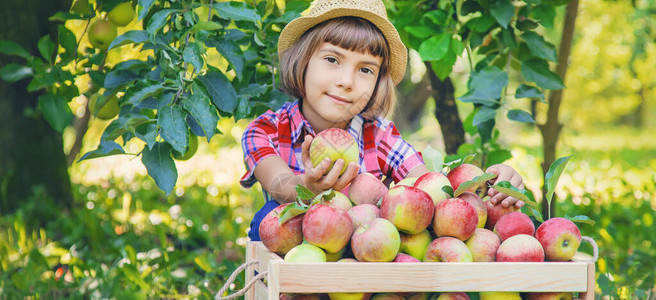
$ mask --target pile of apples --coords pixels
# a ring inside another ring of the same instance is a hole
[[[564,218],[550,218],[536,228],[532,219],[514,206],[494,205],[478,196],[486,193],[487,183],[476,179],[485,173],[473,164],[462,164],[445,173],[429,172],[418,178],[406,178],[390,188],[370,173],[360,173],[344,191],[327,191],[315,197],[309,206],[299,202],[282,204],[267,215],[260,224],[259,231],[263,243],[269,250],[282,256],[289,262],[482,262],[523,262],[570,261],[577,251],[581,241],[580,231],[574,223]],[[328,293],[329,299],[429,299],[430,293],[371,294],[367,293]],[[526,293],[527,299],[572,299],[572,293]],[[479,299],[521,299],[519,293],[481,293]],[[466,293],[441,293],[437,299],[470,299]],[[285,295],[292,299],[316,297],[320,295]],[[468,191],[457,189],[464,184]],[[460,191],[454,195],[450,191]]]

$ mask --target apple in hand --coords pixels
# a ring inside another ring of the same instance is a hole
[[[533,236],[535,232],[535,227],[531,219],[525,214],[519,211],[513,212],[503,215],[494,226],[494,231],[499,237],[503,241],[512,236],[519,234],[525,234]]]
[[[380,209],[376,206],[372,204],[361,204],[354,206],[347,212],[350,217],[355,228],[364,225],[368,223],[372,220],[380,217]]]
[[[351,247],[354,255],[358,261],[365,262],[390,262],[395,258],[398,253],[400,245],[400,237],[398,232],[392,223],[385,219],[377,218],[366,224],[356,229],[351,238]]]
[[[531,293],[526,293],[527,299],[530,300],[572,300],[573,298],[573,293],[571,292],[535,292]]]
[[[287,252],[284,257],[284,261],[289,262],[326,262],[326,256],[324,251],[320,248],[310,244],[300,244]]]
[[[545,250],[546,259],[552,261],[569,261],[576,254],[581,242],[581,235],[577,226],[570,220],[563,218],[551,218],[542,223],[538,228],[535,234],[535,236]]]
[[[465,243],[471,252],[472,256],[474,262],[494,262],[496,259],[496,253],[501,243],[499,237],[493,232],[487,229],[481,228],[477,228],[474,233]]]
[[[474,232],[477,227],[478,221],[478,216],[476,210],[473,205],[459,198],[452,198],[439,202],[435,208],[435,214],[433,220],[433,228],[435,233],[438,237],[445,236],[455,237],[463,241],[467,240]]]
[[[423,261],[426,262],[473,262],[472,255],[470,251],[462,241],[456,238],[450,237],[439,237],[430,244],[425,254]]]
[[[543,262],[545,256],[544,251],[540,243],[532,236],[524,234],[519,234],[509,238],[502,242],[497,251],[497,255],[496,256],[497,262]]]
[[[495,205],[490,202],[490,200],[484,201],[487,211],[487,220],[485,226],[486,229],[493,230],[496,223],[502,216],[511,212],[515,212],[521,210],[513,205],[508,207],[504,207],[500,202]]]
[[[302,227],[303,236],[306,242],[322,248],[328,252],[332,253],[336,253],[347,245],[353,231],[353,224],[347,212],[340,208],[335,208],[325,204],[315,204],[308,209],[303,218]]]
[[[414,187],[424,191],[429,194],[435,205],[444,200],[450,197],[443,189],[446,186],[452,187],[447,177],[443,174],[439,172],[428,172],[419,177],[414,184]]]
[[[345,172],[350,162],[359,163],[359,149],[355,139],[348,131],[338,128],[328,128],[318,133],[311,143],[309,150],[310,159],[314,167],[319,165],[325,158],[329,158],[331,162],[331,167],[326,170],[326,174],[332,169],[332,165],[339,159],[343,159],[344,163],[340,173],[340,175]]]
[[[263,243],[270,251],[282,256],[295,246],[299,245],[303,242],[302,229],[303,215],[298,215],[281,224],[279,222],[280,213],[291,203],[285,203],[275,208],[266,215],[259,225],[259,231],[260,237]]]
[[[383,198],[380,205],[381,213],[381,217],[390,221],[399,231],[410,234],[416,234],[426,229],[431,222],[435,211],[435,207],[432,200],[428,194],[421,190],[413,187],[403,186],[394,186]]]
[[[367,172],[359,174],[354,178],[349,186],[349,190],[348,194],[351,201],[357,205],[362,204],[370,204],[377,205],[381,199],[388,191],[388,189],[383,182],[372,174]]]
[[[415,258],[419,260],[423,259],[424,256],[429,244],[433,241],[430,233],[428,230],[424,230],[417,234],[410,234],[400,233],[401,241],[400,252],[410,255]]]
[[[448,180],[449,180],[454,191],[457,190],[460,185],[461,184],[467,181],[473,180],[474,178],[484,174],[483,170],[477,166],[473,165],[474,164],[463,163],[450,171],[447,175]],[[481,183],[480,185],[470,187],[467,191],[476,193],[478,189],[485,186],[485,183]]]
[[[477,228],[484,228],[487,220],[487,209],[484,203],[480,197],[474,193],[466,191],[457,197],[473,205],[477,212],[478,218]]]

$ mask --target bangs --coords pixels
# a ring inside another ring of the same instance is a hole
[[[386,62],[389,55],[388,45],[385,38],[378,28],[368,21],[364,19],[355,17],[339,17],[322,24],[321,28],[317,28],[319,34],[318,39],[324,41],[351,51],[370,54],[376,56],[382,57]]]

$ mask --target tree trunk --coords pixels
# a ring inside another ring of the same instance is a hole
[[[63,151],[62,135],[54,130],[43,118],[36,108],[37,100],[40,93],[28,93],[26,87],[31,79],[24,79],[15,83],[0,81],[0,139],[4,143],[0,149],[0,215],[15,211],[18,207],[25,206],[30,196],[34,194],[33,188],[42,186],[45,190],[47,200],[40,197],[32,198],[34,208],[47,208],[42,201],[53,201],[59,205],[66,207],[72,203],[71,187],[67,167],[66,157]],[[34,55],[38,55],[37,43],[42,36],[49,34],[53,41],[57,40],[57,24],[47,20],[58,11],[67,11],[71,4],[71,0],[54,0],[50,1],[30,0],[12,0],[4,2],[0,18],[0,40],[15,41]],[[0,67],[10,63],[25,64],[24,59],[12,56],[0,55]]]
[[[562,126],[559,120],[559,109],[562,99],[563,90],[555,90],[550,93],[546,123],[539,125],[543,140],[544,154],[542,165],[543,175],[547,173],[551,164],[555,161],[556,150],[556,146]],[[558,60],[556,72],[564,82],[568,65],[568,59],[570,54],[578,8],[579,0],[571,0],[567,5],[566,13],[558,55]],[[554,215],[555,209],[555,203],[552,203],[550,211],[546,199],[546,187],[544,184],[542,190],[543,190],[542,213],[545,218]]]
[[[432,94],[436,104],[435,115],[440,125],[445,145],[445,150],[447,154],[456,154],[460,145],[464,144],[465,138],[464,128],[458,113],[458,109],[455,100],[455,89],[449,77],[442,82],[432,70],[429,62],[426,62],[427,72],[429,76],[432,88]]]
[[[393,116],[394,123],[401,132],[414,132],[420,129],[420,123],[426,102],[431,95],[432,88],[429,81],[428,76],[424,76],[421,81],[416,84],[412,83],[409,78],[404,79],[398,86],[399,100]],[[408,69],[406,74],[410,73]]]

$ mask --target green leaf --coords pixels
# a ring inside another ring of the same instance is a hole
[[[148,40],[148,35],[146,31],[142,30],[130,30],[115,38],[111,43],[108,49],[113,49],[113,48],[128,44],[139,44],[144,42]]]
[[[89,0],[76,0],[72,6],[70,10],[70,12],[77,15],[81,15],[90,16],[92,13],[91,7],[89,4]]]
[[[526,43],[530,50],[533,56],[549,60],[555,62],[557,61],[557,56],[556,51],[553,45],[545,41],[543,37],[533,31],[527,31],[522,34],[521,37]]]
[[[471,29],[476,32],[482,33],[488,31],[496,21],[496,19],[492,16],[488,14],[484,14],[479,17],[470,20],[464,25],[467,27]]]
[[[214,271],[213,267],[210,264],[208,259],[206,255],[199,255],[194,258],[194,262],[204,271],[207,273],[210,273]]]
[[[541,25],[542,25],[546,28],[550,29],[554,29],[554,20],[556,16],[556,11],[555,6],[548,4],[542,4],[544,5],[539,5],[531,9],[530,15],[539,20]]]
[[[312,199],[316,197],[316,195],[311,191],[305,187],[299,184],[297,184],[295,188],[295,189],[297,193],[297,199],[304,200]]]
[[[149,97],[153,96],[159,93],[164,89],[161,83],[158,83],[145,79],[140,81],[136,84],[126,90],[124,95],[122,98],[124,103],[128,103],[137,106],[145,99]]]
[[[515,94],[515,98],[517,99],[522,98],[529,98],[534,99],[536,98],[542,100],[544,99],[544,94],[540,89],[536,87],[523,84],[521,84],[517,89]],[[545,101],[540,101],[543,102]]]
[[[73,14],[68,12],[59,11],[47,19],[52,22],[65,22],[69,20],[86,20],[91,16],[85,16]]]
[[[197,74],[202,68],[204,64],[203,59],[201,55],[201,50],[198,44],[194,43],[189,43],[183,51],[183,59],[186,63],[191,64],[194,68],[194,69]]]
[[[530,123],[534,124],[535,122],[532,116],[527,112],[523,110],[519,109],[515,109],[508,111],[507,115],[508,119],[519,122]]]
[[[157,132],[157,125],[152,123],[148,124],[142,124],[136,127],[134,131],[135,136],[145,142],[149,149],[152,149],[156,142]]]
[[[151,35],[153,35],[163,27],[169,19],[169,15],[170,15],[175,12],[177,12],[177,10],[173,9],[164,9],[160,11],[159,11],[154,14],[153,15],[149,21],[147,27],[147,33]]]
[[[19,45],[18,43],[11,41],[2,40],[1,42],[0,40],[0,53],[8,55],[15,55],[26,59],[31,56],[29,52]]]
[[[457,197],[469,189],[473,187],[477,187],[486,184],[484,183],[491,179],[496,178],[496,174],[489,173],[485,173],[479,176],[478,176],[471,180],[461,183],[455,191],[454,193],[454,197]]]
[[[525,213],[526,215],[533,216],[538,222],[543,223],[544,221],[543,217],[540,211],[534,208],[527,205],[526,205],[521,208],[521,212]]]
[[[103,87],[108,90],[114,89],[120,86],[134,81],[142,77],[136,73],[130,70],[116,69],[107,74],[105,77]]]
[[[494,120],[494,119],[496,115],[496,109],[485,106],[482,106],[479,111],[478,111],[474,117],[473,122],[473,126],[478,126],[490,120]]]
[[[71,123],[73,119],[73,115],[68,104],[68,103],[64,97],[51,94],[45,94],[38,97],[38,104],[39,108],[43,113],[44,117],[48,122],[56,131],[61,132]]]
[[[334,190],[333,189],[329,189],[327,190],[322,192],[315,196],[313,200],[311,201],[310,206],[317,204],[330,202],[335,196],[336,195]]]
[[[206,42],[207,46],[216,48],[216,49],[228,62],[237,75],[237,79],[241,81],[243,77],[244,67],[244,54],[241,49],[239,45],[235,42],[231,40],[225,39],[218,40],[213,40]]]
[[[523,189],[521,190],[515,187],[508,181],[501,181],[490,187],[497,191],[525,202],[528,205],[535,208],[538,204],[536,202],[531,200],[525,193],[526,190]]]
[[[552,163],[545,177],[545,184],[547,192],[546,193],[546,198],[550,206],[555,189],[558,181],[571,156],[558,158]]]
[[[188,112],[201,127],[208,141],[209,142],[215,131],[219,117],[217,111],[212,106],[209,98],[199,93],[196,93],[187,98],[182,99],[181,104],[183,108]]]
[[[508,74],[495,66],[488,66],[481,70],[471,74],[468,84],[469,89],[470,89],[468,93],[458,99],[464,102],[471,102],[484,104],[488,105],[497,103],[497,99],[499,99],[504,88],[508,83]]]
[[[120,269],[127,279],[132,283],[136,283],[141,289],[147,293],[151,292],[150,291],[150,287],[148,283],[141,277],[141,275],[135,267],[136,263],[134,264],[124,264]]]
[[[156,1],[157,0],[138,0],[139,7],[140,5],[142,9],[140,10],[138,18],[139,22],[141,20],[148,15],[148,13],[152,6]]]
[[[65,49],[66,56],[65,57],[72,60],[75,56],[77,51],[77,41],[74,33],[67,28],[63,25],[58,25],[58,42],[61,47]]]
[[[443,168],[444,156],[440,150],[434,149],[429,145],[422,151],[422,155],[424,159],[425,164],[429,171],[434,172],[441,172]]]
[[[177,170],[171,154],[171,148],[168,143],[159,142],[151,149],[144,148],[142,156],[142,162],[146,168],[149,174],[154,180],[157,186],[168,195],[173,189],[177,180]]]
[[[209,31],[222,29],[223,27],[222,25],[216,22],[206,21],[202,21],[195,24],[187,31],[183,35],[184,37],[188,33],[194,34],[202,30],[207,30]]]
[[[161,130],[160,134],[165,141],[169,143],[174,150],[184,154],[189,143],[189,132],[185,120],[186,114],[179,105],[174,105],[172,106],[166,106],[161,108],[158,112],[158,118],[157,123]]]
[[[50,40],[50,36],[48,35],[44,35],[38,42],[38,48],[41,55],[46,61],[52,64],[52,58],[55,48],[56,45]]]
[[[281,212],[279,216],[279,224],[282,224],[281,225],[287,221],[297,216],[305,213],[309,208],[309,206],[302,206],[295,202],[286,206]]]
[[[525,79],[529,81],[534,82],[540,87],[544,89],[556,90],[561,89],[565,87],[560,77],[549,69],[549,66],[546,61],[538,58],[530,58],[522,63],[521,72]]]
[[[0,71],[0,78],[7,82],[14,82],[34,75],[32,68],[12,63],[10,63],[3,67]]]
[[[228,20],[241,21],[246,21],[257,22],[261,21],[261,18],[254,9],[249,6],[245,3],[241,2],[221,2],[215,3],[212,7],[217,11],[220,18]]]
[[[454,192],[453,188],[449,185],[446,185],[442,187],[442,191],[443,191],[448,194],[450,198],[453,198],[454,196]]]
[[[437,32],[431,28],[426,26],[407,26],[403,29],[411,35],[418,38],[423,39],[427,38],[430,36],[437,34]]]
[[[492,15],[496,20],[503,28],[507,28],[510,21],[515,14],[515,8],[510,0],[498,0],[492,3],[490,7],[490,11]]]
[[[494,150],[489,152],[486,157],[486,165],[489,166],[496,164],[502,163],[511,158],[512,158],[512,154],[509,150],[501,149],[499,150]]]
[[[569,216],[567,214],[563,217],[575,223],[583,223],[591,225],[595,225],[595,221],[585,215]]]
[[[418,51],[423,61],[430,61],[442,59],[446,54],[449,49],[451,38],[450,33],[441,33],[443,34],[436,35],[421,43]]]
[[[214,71],[215,72],[208,72],[206,75],[197,77],[206,89],[207,90],[212,101],[218,108],[225,112],[232,113],[238,105],[236,92],[230,81],[225,76],[223,73]]]

